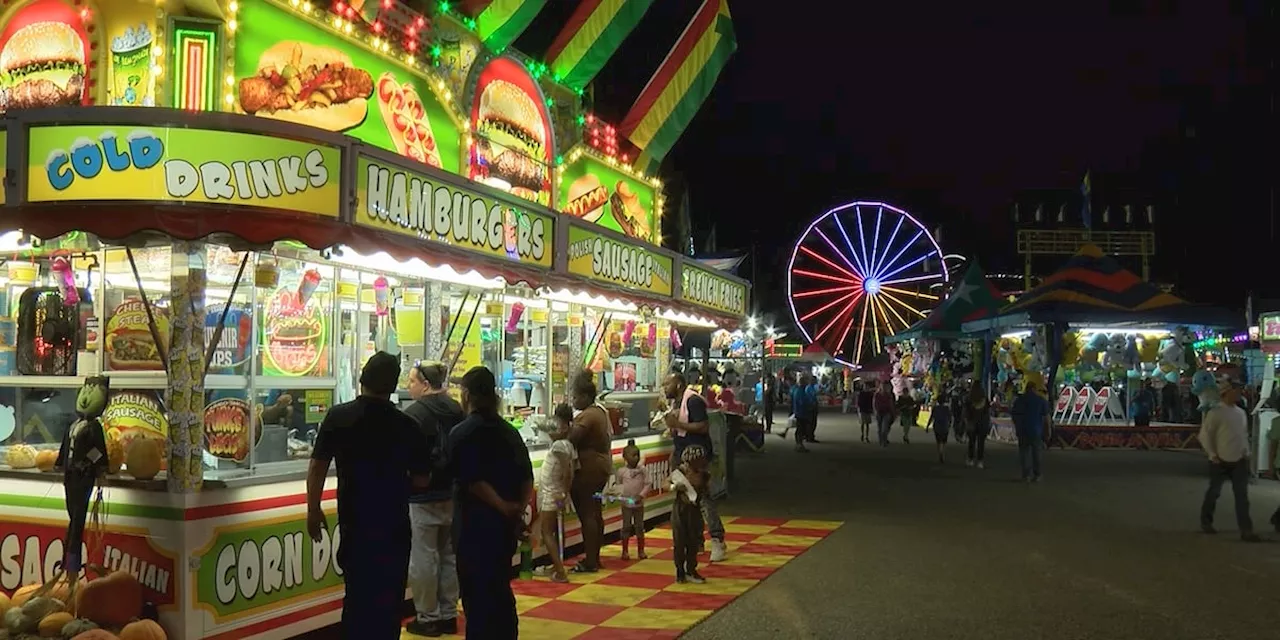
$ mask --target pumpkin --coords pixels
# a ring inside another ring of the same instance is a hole
[[[12,469],[27,469],[36,467],[36,450],[32,446],[24,444],[9,446],[6,456],[6,462]]]
[[[38,469],[45,472],[53,470],[55,466],[58,456],[58,452],[51,450],[41,450],[36,455],[35,460],[35,464]]]
[[[108,437],[106,443],[108,463],[108,473],[117,475],[120,471],[125,459],[125,452],[124,445],[119,437]]]
[[[62,633],[64,626],[72,621],[73,617],[70,613],[64,612],[57,612],[48,615],[41,619],[38,625],[38,632],[41,637],[59,637]]]
[[[34,593],[43,585],[37,584],[31,584],[22,587],[15,591],[11,603],[13,607],[20,607],[33,597]]]
[[[120,640],[117,636],[103,629],[92,629],[80,633],[72,637],[72,640]]]
[[[76,618],[65,624],[61,629],[61,633],[64,638],[72,638],[99,628],[97,624],[85,618]]]
[[[129,474],[135,478],[142,480],[149,480],[154,478],[161,469],[161,459],[163,455],[163,443],[159,439],[143,437],[132,438],[126,450],[125,466]]]
[[[138,616],[142,608],[143,600],[142,586],[135,577],[124,571],[117,571],[105,577],[91,581],[78,590],[75,603],[75,609],[81,617],[86,618],[104,627],[121,627]]]
[[[130,623],[124,627],[120,634],[120,640],[167,640],[167,637],[162,627],[154,621],[145,619]]]

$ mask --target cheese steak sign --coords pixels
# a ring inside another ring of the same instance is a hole
[[[573,274],[639,291],[666,296],[672,295],[673,288],[672,283],[673,258],[638,245],[619,241],[610,236],[576,226],[569,226],[568,271]]]
[[[681,296],[683,300],[718,311],[729,313],[736,316],[743,316],[746,311],[747,290],[746,286],[686,260],[682,266],[682,275]]]
[[[32,127],[29,132],[27,199],[33,202],[56,202],[110,200],[169,201],[236,205],[291,210],[334,218],[340,214],[340,151],[337,147],[257,134],[167,127],[75,125]]]
[[[509,205],[492,197],[479,195],[466,189],[366,157],[360,156],[358,163],[356,223],[363,226],[404,234],[526,264],[551,267],[554,220],[552,216]]]

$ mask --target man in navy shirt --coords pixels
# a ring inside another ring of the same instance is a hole
[[[1045,395],[1044,383],[1033,377],[1029,377],[1023,392],[1014,401],[1011,411],[1018,443],[1022,472],[1022,479],[1027,482],[1038,482],[1041,477],[1041,448],[1050,427],[1050,407]]]

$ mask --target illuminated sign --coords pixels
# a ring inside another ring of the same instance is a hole
[[[561,173],[562,182],[559,192],[559,210],[570,215],[647,242],[654,242],[656,226],[653,217],[655,194],[653,187],[641,181],[631,178],[617,169],[589,155],[583,155],[576,161],[564,167]]]
[[[358,160],[356,224],[417,237],[485,254],[543,267],[551,267],[554,216],[527,210],[427,176],[362,156]]]
[[[711,270],[699,266],[687,260],[682,265],[681,299],[707,308],[740,316],[745,314],[747,301],[747,286],[718,274]]]
[[[639,244],[629,244],[585,228],[569,226],[568,271],[573,274],[635,290],[666,296],[672,295],[673,289],[672,282],[673,258]]]
[[[283,209],[337,218],[341,196],[339,183],[340,151],[336,147],[262,135],[214,130],[139,126],[66,125],[32,127],[29,132],[27,199],[33,202],[104,201],[123,200],[197,202]]]

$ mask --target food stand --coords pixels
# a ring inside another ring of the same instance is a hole
[[[337,528],[314,544],[305,533],[305,460],[328,407],[354,398],[360,365],[378,349],[400,354],[404,373],[417,360],[442,359],[455,378],[471,366],[487,365],[499,376],[506,415],[527,438],[535,467],[544,454],[532,426],[564,397],[565,382],[579,367],[600,362],[601,383],[646,416],[615,423],[615,452],[634,437],[656,481],[646,516],[662,517],[671,506],[662,486],[671,444],[649,428],[646,408],[670,359],[670,326],[683,320],[734,327],[745,309],[746,282],[696,266],[721,285],[687,284],[682,256],[653,245],[661,215],[661,183],[585,142],[575,92],[529,70],[533,63],[487,50],[457,14],[421,15],[398,3],[382,3],[371,18],[342,3],[327,9],[296,0],[233,0],[215,3],[72,2],[38,0],[12,3],[0,19],[0,59],[26,26],[58,24],[74,61],[45,79],[61,91],[55,95],[5,78],[0,136],[7,171],[0,222],[0,506],[0,592],[48,580],[61,559],[66,521],[59,476],[27,466],[25,452],[55,450],[72,418],[76,391],[91,374],[109,378],[111,394],[103,419],[108,437],[122,448],[139,438],[160,442],[159,474],[142,473],[131,461],[104,480],[104,532],[86,534],[89,561],[137,575],[171,638],[283,638],[338,621],[343,592]],[[610,215],[622,232],[594,224],[591,211],[557,198],[561,172],[603,173],[608,166]],[[531,119],[518,134],[493,115],[515,101]],[[568,516],[565,543],[579,541],[577,518]],[[325,511],[335,512],[336,479],[325,489]],[[621,526],[613,506],[605,512],[607,531]]]

